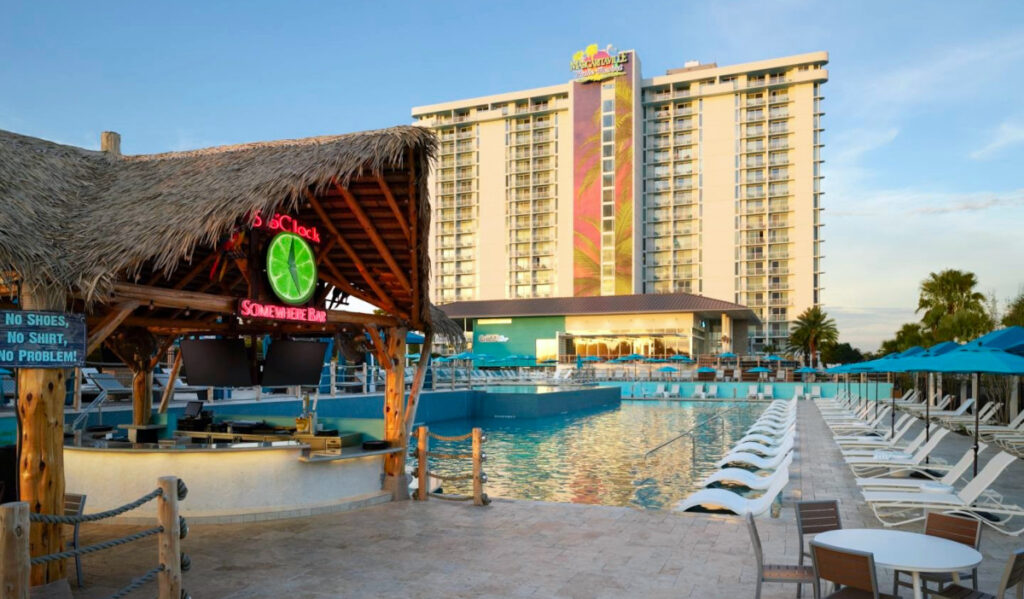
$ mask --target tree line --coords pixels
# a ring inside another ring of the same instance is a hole
[[[849,344],[839,342],[839,332],[835,322],[819,307],[808,308],[797,319],[791,328],[786,350],[804,357],[805,363],[814,364],[814,357],[820,355],[820,361],[826,364],[857,362],[895,352],[902,352],[914,346],[926,347],[946,341],[965,342],[990,332],[998,326],[1024,326],[1024,289],[1013,299],[1006,304],[1005,311],[1001,311],[994,293],[987,296],[977,290],[978,282],[975,273],[951,269],[933,272],[921,283],[917,312],[921,317],[919,322],[904,323],[891,339],[884,340],[877,354],[864,354]]]

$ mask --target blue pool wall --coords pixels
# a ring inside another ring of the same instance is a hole
[[[423,393],[417,413],[417,422],[426,424],[459,419],[501,417],[534,418],[616,404],[619,398],[586,390],[574,389],[553,394],[512,394],[486,393],[479,390],[429,391]],[[341,431],[360,432],[369,440],[383,437],[383,394],[369,395],[350,395],[321,399],[318,406],[318,419],[327,428],[336,428]],[[264,419],[285,425],[301,412],[301,400],[264,396],[262,400],[243,403],[215,403],[206,405],[218,416],[239,419]],[[600,385],[612,389],[624,399],[636,397],[652,397],[659,384],[670,390],[674,384],[679,384],[681,397],[692,397],[695,383],[647,382],[642,383],[608,382]],[[129,424],[133,415],[129,404],[107,405],[102,414],[102,423],[110,425]],[[717,383],[720,399],[745,399],[749,383]],[[16,443],[16,418],[12,415],[0,416],[0,445]],[[184,408],[171,407],[167,415],[155,415],[157,421],[168,425],[168,434],[172,433]],[[790,399],[799,383],[772,383],[775,398]],[[833,383],[814,383],[821,386],[823,397],[834,397],[839,388],[846,386]],[[879,397],[885,400],[891,396],[893,385],[881,382],[878,386]],[[88,425],[100,424],[99,414],[91,413]],[[867,398],[875,398],[874,383],[867,386]],[[76,415],[66,413],[66,423],[70,423]],[[809,390],[811,385],[803,383],[804,389]]]
[[[663,381],[665,382],[608,382],[601,385],[617,386],[622,388],[622,398],[639,397],[652,397],[660,385],[665,391],[670,391],[678,384],[680,391],[678,396],[686,398],[694,397],[694,391],[697,385],[703,385],[706,391],[710,385],[716,385],[718,389],[717,397],[721,399],[746,399],[748,391],[748,387],[755,384],[751,382],[725,382],[701,383]],[[845,384],[827,383],[769,383],[772,388],[772,398],[777,399],[792,399],[797,387],[802,387],[805,393],[809,392],[812,386],[820,387],[822,397],[827,398],[835,397],[840,388],[845,389]],[[871,400],[876,398],[875,382],[859,386],[851,384],[850,390]],[[877,396],[884,401],[890,399],[893,391],[893,383],[878,383]],[[758,389],[763,390],[766,384],[758,382]]]

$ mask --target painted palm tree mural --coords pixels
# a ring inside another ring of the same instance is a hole
[[[632,69],[631,62],[626,76],[616,78],[615,83],[615,167],[615,282],[614,286],[616,294],[631,294],[633,290],[632,282],[633,268],[633,124],[633,91],[632,80],[628,74]]]
[[[574,296],[600,295],[600,249],[601,159],[600,87],[596,85],[585,86],[579,85],[575,95],[574,142],[575,146],[574,187]]]
[[[601,295],[602,168],[601,88],[599,83],[578,84],[574,92],[574,134],[575,152],[574,175],[574,294],[578,296]],[[615,161],[614,182],[614,293],[619,294],[632,294],[633,246],[633,85],[631,76],[632,62],[626,64],[625,73],[615,79],[614,157]]]

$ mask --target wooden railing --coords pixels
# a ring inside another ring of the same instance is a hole
[[[419,426],[416,431],[417,441],[417,450],[416,454],[418,462],[417,474],[418,486],[416,498],[424,501],[431,497],[453,501],[467,501],[472,500],[474,505],[481,506],[488,505],[490,500],[482,488],[488,478],[482,469],[482,462],[486,460],[486,456],[482,451],[482,444],[487,440],[481,428],[477,427],[465,435],[453,436],[444,436],[430,433],[427,426]],[[472,472],[468,474],[445,475],[429,471],[429,461],[431,457],[438,459],[472,459]],[[430,491],[430,478],[452,482],[464,480],[472,480],[472,495],[435,492]],[[440,441],[453,442],[472,440],[472,448],[470,453],[445,453],[429,451],[429,441],[431,437]]]
[[[189,594],[182,589],[182,573],[190,568],[190,559],[180,551],[180,540],[186,537],[188,530],[184,518],[179,516],[178,502],[186,498],[187,488],[180,479],[171,476],[158,479],[158,486],[155,490],[132,502],[114,509],[98,513],[78,515],[62,515],[31,513],[27,502],[14,502],[0,505],[0,596],[4,599],[30,599],[32,567],[108,549],[152,536],[158,537],[158,563],[156,567],[132,579],[130,583],[110,595],[107,599],[124,597],[153,580],[157,581],[159,599],[190,599]],[[137,508],[153,499],[157,500],[157,526],[136,533],[57,553],[31,557],[29,547],[31,525],[50,526],[71,525],[111,518]]]

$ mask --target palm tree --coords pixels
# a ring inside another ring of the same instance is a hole
[[[921,283],[918,312],[924,311],[922,322],[930,331],[934,331],[944,317],[951,316],[960,312],[985,313],[984,303],[986,298],[982,293],[975,291],[978,282],[974,273],[951,269],[947,269],[936,273],[930,273],[928,278]]]
[[[790,331],[789,345],[791,350],[798,351],[809,357],[810,366],[814,367],[814,358],[817,348],[825,344],[838,342],[838,330],[834,320],[830,318],[820,307],[814,306],[804,311],[797,319]]]

